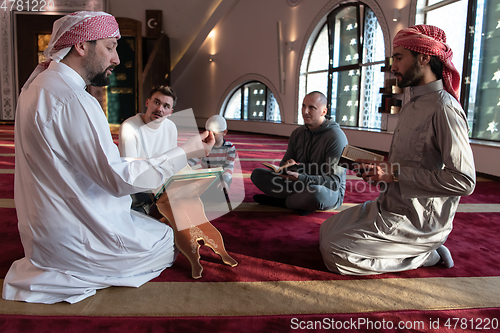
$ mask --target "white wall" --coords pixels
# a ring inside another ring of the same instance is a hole
[[[283,25],[283,34],[285,39],[295,38],[299,40],[299,47],[303,38],[302,34],[308,29],[308,20],[301,17],[313,17],[321,8],[324,1],[306,1],[309,5],[291,8],[286,1],[250,0],[239,0],[230,13],[215,26],[214,35],[207,38],[188,68],[178,77],[172,76],[173,84],[179,95],[179,107],[192,107],[198,116],[205,118],[219,112],[218,107],[226,90],[234,87],[234,82],[248,74],[264,77],[271,83],[271,88],[276,96],[281,99],[280,108],[285,111],[282,115],[285,123],[293,123],[296,93],[295,88],[295,80],[288,80],[284,94],[279,94],[278,52],[277,35],[277,21],[281,21]],[[287,65],[287,71],[286,75],[290,78],[295,78],[295,67]],[[210,53],[216,53],[215,61],[210,63],[208,59]],[[292,36],[292,30],[297,31],[296,36]],[[294,57],[296,52],[289,54]],[[295,59],[292,64],[297,64]]]
[[[213,27],[214,32],[198,44],[192,43],[193,55],[185,57],[180,70],[175,68],[172,74],[172,85],[180,97],[176,109],[193,108],[200,128],[208,117],[219,112],[222,101],[226,98],[229,91],[247,78],[261,78],[273,91],[280,105],[283,124],[277,124],[262,122],[249,122],[229,121],[229,129],[288,136],[295,127],[298,94],[297,77],[303,50],[315,23],[339,4],[340,0],[302,0],[297,7],[290,7],[286,0],[209,0],[209,4],[196,9],[192,2],[203,2],[206,0],[188,0],[188,6],[194,11],[201,10],[207,13],[193,13],[191,21],[187,11],[176,12],[173,0],[160,1],[146,0],[145,4],[153,4],[157,7],[144,9],[162,9],[165,22],[175,21],[179,26],[172,27],[165,23],[166,33],[181,36],[180,31],[185,28],[191,31],[190,40],[195,40],[192,34],[197,32],[204,38]],[[384,21],[388,29],[387,49],[392,50],[390,42],[397,31],[409,25],[411,0],[364,0],[371,6],[377,6],[381,11],[378,21]],[[392,138],[392,133],[345,129],[346,134],[351,144],[387,152]],[[500,160],[500,147],[473,144],[477,170],[484,173],[500,176]],[[279,92],[277,21],[282,21],[284,40],[295,42],[292,52],[286,51],[285,62],[286,82],[284,95]],[[132,17],[141,20],[140,15],[144,15],[144,10],[137,11],[137,2],[110,0],[110,12],[115,15]],[[215,11],[214,6],[220,8],[225,5],[229,8],[213,24],[207,16]],[[186,43],[171,43],[172,53],[178,55],[187,49]],[[401,8],[401,20],[397,23],[392,21],[394,8]],[[209,54],[215,54],[214,62],[208,62]],[[398,116],[391,116],[391,123],[395,123]]]
[[[146,36],[145,10],[162,10],[162,30],[170,37],[171,55],[171,66],[174,67],[196,37],[200,30],[210,17],[222,0],[142,0],[138,1],[130,0],[108,0],[108,11],[116,17],[125,17],[134,19],[142,22],[143,35]]]
[[[274,93],[281,102],[282,120],[286,123],[295,123],[298,93],[297,78],[303,50],[310,36],[311,30],[320,18],[324,16],[339,4],[340,0],[302,0],[297,7],[290,7],[286,0],[239,0],[234,7],[215,27],[213,36],[207,38],[200,48],[188,67],[180,75],[172,76],[173,84],[179,95],[179,108],[192,107],[197,115],[204,118],[219,112],[218,107],[224,97],[223,93],[234,86],[236,81],[247,74],[256,74],[264,77],[271,82]],[[284,95],[279,93],[277,26],[278,21],[282,23],[284,40],[294,42],[292,51],[285,51],[286,86]],[[386,21],[389,28],[387,41],[402,27],[404,23],[394,23],[381,13],[380,21]],[[373,0],[366,1],[389,11],[392,19],[392,3],[401,1],[382,1],[382,5]],[[216,53],[215,61],[211,63],[208,60],[209,54]],[[403,18],[405,10],[403,7]]]

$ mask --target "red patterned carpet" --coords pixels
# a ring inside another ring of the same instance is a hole
[[[209,249],[201,247],[203,277],[196,281],[190,278],[190,264],[181,253],[172,268],[166,269],[159,277],[139,289],[125,288],[108,288],[77,304],[39,305],[0,301],[0,332],[190,332],[203,330],[209,332],[267,332],[339,330],[344,331],[390,332],[394,331],[441,332],[469,331],[473,328],[499,327],[500,313],[500,267],[498,263],[500,248],[500,183],[482,179],[471,196],[463,198],[454,222],[454,229],[446,243],[454,256],[455,266],[452,270],[437,266],[398,273],[364,277],[345,277],[328,272],[322,261],[318,247],[318,234],[321,223],[335,212],[314,212],[304,218],[286,209],[266,209],[252,202],[252,196],[258,192],[249,179],[249,174],[264,161],[280,160],[286,148],[287,138],[231,132],[226,138],[236,145],[242,170],[233,176],[243,178],[245,198],[242,204],[233,211],[213,221],[223,236],[227,250],[240,264],[235,268],[228,267]],[[23,256],[13,200],[14,163],[13,126],[0,126],[0,278],[4,277],[11,263]],[[374,188],[366,188],[365,183],[349,176],[344,207],[374,199],[378,194]]]

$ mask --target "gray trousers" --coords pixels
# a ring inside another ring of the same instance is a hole
[[[274,174],[270,169],[258,168],[251,173],[251,180],[260,191],[269,196],[279,198],[286,198],[286,206],[288,209],[303,210],[319,210],[334,209],[340,207],[343,201],[343,197],[339,191],[334,191],[322,185],[307,185],[303,182],[299,180],[295,181],[289,180]]]

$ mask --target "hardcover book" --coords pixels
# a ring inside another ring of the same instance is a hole
[[[348,145],[347,144],[343,151],[339,161],[338,165],[347,169],[352,170],[358,169],[359,163],[354,160],[361,159],[366,159],[376,161],[384,161],[384,156],[379,154],[373,153],[369,151],[363,149]]]
[[[287,170],[295,171],[297,164],[298,163],[288,163],[282,166],[276,165],[271,164],[266,162],[261,163],[266,167],[272,170],[276,173],[286,173]]]
[[[168,178],[164,184],[158,188],[152,191],[153,196],[153,201],[157,201],[160,196],[167,190],[171,193],[178,199],[182,197],[189,197],[202,194],[209,186],[221,176],[223,172],[223,168],[221,167],[205,169],[198,169],[194,170],[187,166],[174,175]]]

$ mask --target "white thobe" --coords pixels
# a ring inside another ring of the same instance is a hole
[[[43,303],[68,302],[73,303],[95,294],[96,290],[110,286],[139,286],[157,276],[174,262],[174,245],[172,228],[146,216],[130,210],[131,201],[130,194],[155,188],[186,165],[187,160],[184,152],[180,147],[150,159],[121,159],[117,146],[113,142],[106,118],[97,100],[85,91],[85,81],[71,68],[61,63],[51,62],[49,68],[43,72],[21,93],[17,107],[15,127],[16,162],[15,169],[15,200],[20,234],[26,257],[14,262],[4,280],[3,299]]]
[[[475,170],[472,152],[469,142],[466,116],[459,103],[443,89],[442,81],[438,80],[425,85],[410,88],[410,100],[401,110],[389,154],[389,162],[400,164],[399,182],[387,184],[386,190],[381,192],[377,200],[364,203],[341,212],[327,219],[320,228],[320,249],[326,266],[332,271],[344,274],[362,275],[409,270],[422,266],[431,253],[444,243],[452,229],[452,222],[459,203],[460,196],[472,194],[475,184]]]
[[[172,121],[165,117],[160,124],[152,122],[145,124],[142,119],[140,113],[124,121],[120,127],[119,142],[119,149],[122,157],[148,158],[156,154],[164,153],[177,146],[177,138],[178,134],[176,126]]]

